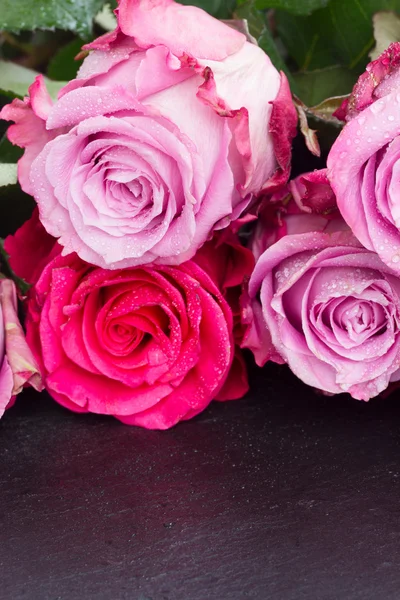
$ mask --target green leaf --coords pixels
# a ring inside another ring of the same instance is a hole
[[[11,98],[17,97],[22,98],[28,93],[28,89],[38,74],[37,72],[12,62],[0,60],[0,93]],[[55,82],[45,77],[45,83],[51,97],[56,98],[60,88],[64,86],[66,82]]]
[[[320,23],[324,34],[332,45],[340,63],[346,65],[350,68],[354,68],[358,64],[366,60],[370,49],[373,44],[372,25],[372,16],[375,11],[380,9],[380,5],[385,0],[332,0],[327,9],[319,14],[321,18]]]
[[[211,14],[215,14],[220,8],[221,4],[221,0],[182,0],[182,4],[187,5],[192,5],[201,8],[207,12]]]
[[[16,163],[23,154],[24,150],[13,144],[7,139],[6,135],[2,135],[4,136],[0,139],[0,163]]]
[[[33,198],[23,192],[18,184],[0,187],[0,237],[5,237],[9,234],[14,232],[30,217],[35,206],[35,202]]]
[[[369,56],[371,60],[375,60],[380,54],[386,50],[391,43],[400,41],[400,19],[398,15],[392,12],[381,12],[374,15],[373,20],[373,30],[376,43],[374,49],[370,52]]]
[[[294,103],[298,114],[300,130],[304,138],[306,146],[311,153],[320,158],[321,152],[317,135],[317,131],[310,128],[308,122],[307,115],[305,109],[306,108],[301,101],[297,102],[296,103],[296,99]]]
[[[56,28],[75,32],[85,38],[89,37],[92,32],[93,20],[94,16],[98,13],[104,3],[104,0],[41,0],[33,2],[32,0],[1,0],[1,29],[16,32],[23,30],[48,29],[52,30]]]
[[[309,17],[297,17],[281,10],[276,12],[277,29],[288,52],[296,62],[300,69],[311,70],[337,64],[346,66],[350,69],[357,69],[358,74],[362,72],[368,61],[368,53],[374,44],[372,18],[377,11],[388,10],[400,11],[400,0],[331,0],[325,8],[316,11]]]
[[[255,8],[253,0],[249,0],[238,7],[235,11],[235,17],[239,19],[245,19],[248,23],[249,30],[252,36],[257,40],[258,40],[265,30],[267,26],[265,16],[263,12]]]
[[[276,11],[275,16],[277,31],[288,53],[295,62],[300,70],[311,70],[328,67],[338,62],[335,56],[334,50],[325,36],[320,26],[320,10],[309,17],[297,17],[282,11]]]
[[[17,185],[17,165],[13,163],[0,163],[0,187],[12,185]]]
[[[256,7],[259,9],[274,8],[279,9],[298,15],[306,15],[310,14],[316,10],[326,7],[329,1],[330,0],[256,0]]]
[[[322,120],[330,122],[340,127],[343,124],[335,117],[333,117],[333,113],[340,107],[345,99],[348,98],[348,95],[341,95],[328,98],[316,105],[311,107],[307,107],[306,111],[311,114],[315,117]]]
[[[0,259],[1,265],[2,275],[7,277],[13,280],[23,295],[25,296],[28,292],[31,286],[23,279],[17,276],[12,269],[9,262],[10,257],[6,251],[4,247],[4,239],[0,238]]]
[[[84,42],[81,38],[77,38],[60,48],[53,58],[50,60],[47,71],[47,75],[54,80],[58,80],[67,81],[75,78],[78,70],[81,64],[82,60],[77,61],[75,58],[79,53]]]
[[[298,73],[294,75],[298,91],[299,98],[308,106],[313,106],[318,104],[327,98],[343,95],[351,92],[353,86],[356,79],[354,73],[343,67],[338,66],[335,66],[324,69],[316,70],[310,72]]]
[[[181,4],[188,5],[196,6],[204,10],[217,18],[222,19],[227,19],[231,17],[236,5],[236,0],[181,0]]]

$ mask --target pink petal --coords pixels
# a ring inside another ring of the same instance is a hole
[[[12,143],[26,149],[24,154],[18,163],[18,176],[22,189],[27,193],[32,195],[32,183],[30,179],[30,171],[33,160],[37,157],[47,142],[54,137],[54,133],[46,131],[46,118],[50,111],[52,103],[45,87],[43,76],[39,75],[29,89],[31,96],[26,98],[22,101],[18,99],[14,99],[12,103],[4,106],[0,113],[0,118],[7,120],[14,121],[15,124],[10,126],[7,131],[7,137]]]
[[[274,149],[278,167],[273,175],[264,187],[262,191],[270,193],[278,189],[287,182],[290,173],[291,163],[291,155],[292,141],[297,132],[297,113],[292,100],[289,84],[285,74],[281,71],[281,83],[277,97],[272,103],[272,112],[269,127],[269,131],[272,137],[274,145]]]
[[[0,298],[3,316],[3,320],[5,332],[5,352],[9,366],[13,376],[13,395],[18,394],[26,384],[32,385],[35,389],[39,390],[43,389],[38,366],[26,341],[24,333],[17,314],[17,300],[15,284],[11,280],[3,279],[0,282]]]
[[[14,384],[13,374],[10,366],[6,357],[4,355],[0,369],[0,418],[1,418],[5,410],[13,404],[12,399],[12,395]]]
[[[134,37],[137,44],[143,48],[160,45],[168,47],[175,55],[179,57],[185,54],[198,58],[205,58],[215,60],[221,60],[238,51],[243,45],[246,39],[244,35],[213,18],[200,9],[192,6],[183,6],[170,0],[120,0],[118,11],[118,25],[126,35]]]

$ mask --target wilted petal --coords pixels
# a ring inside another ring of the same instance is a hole
[[[17,314],[17,298],[15,285],[11,280],[3,279],[0,282],[0,300],[2,309],[5,334],[5,353],[13,378],[13,384],[12,395],[20,393],[26,384],[32,385],[36,390],[40,391],[43,387],[37,363],[26,341],[24,333]]]

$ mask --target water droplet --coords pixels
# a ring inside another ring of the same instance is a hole
[[[373,114],[377,114],[379,113],[383,110],[384,106],[384,103],[381,100],[374,102],[370,107],[371,112],[375,113]]]

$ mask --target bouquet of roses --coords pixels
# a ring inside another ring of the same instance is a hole
[[[310,108],[292,92],[304,86],[305,73],[294,76],[277,51],[285,30],[274,25],[275,12],[253,7],[236,6],[235,20],[222,21],[193,6],[183,6],[171,0],[120,0],[114,14],[98,16],[96,27],[110,30],[82,46],[78,74],[58,85],[39,72],[34,76],[26,94],[14,93],[1,109],[10,154],[14,145],[24,149],[18,160],[18,181],[31,216],[4,233],[0,304],[1,328],[0,414],[27,384],[47,391],[59,403],[70,410],[112,415],[124,423],[157,429],[166,429],[203,411],[212,400],[240,399],[250,388],[242,349],[250,349],[259,367],[270,361],[286,363],[302,381],[330,395],[348,391],[355,399],[367,400],[390,388],[400,377],[400,188],[398,178],[400,146],[400,44],[389,39],[358,78],[351,69],[349,94],[329,98]],[[2,60],[0,68],[11,80],[32,74],[24,65]],[[14,183],[14,163],[6,160],[0,167],[7,184]],[[249,32],[245,15],[251,27],[262,18],[264,27],[258,41]],[[386,31],[387,12],[375,16],[375,31]],[[21,38],[7,33],[3,44],[21,45]],[[75,39],[65,44],[75,52],[82,43]],[[17,314],[17,292],[20,300],[23,329]],[[4,23],[5,32],[13,31],[13,24]],[[34,198],[33,211],[26,197]]]

